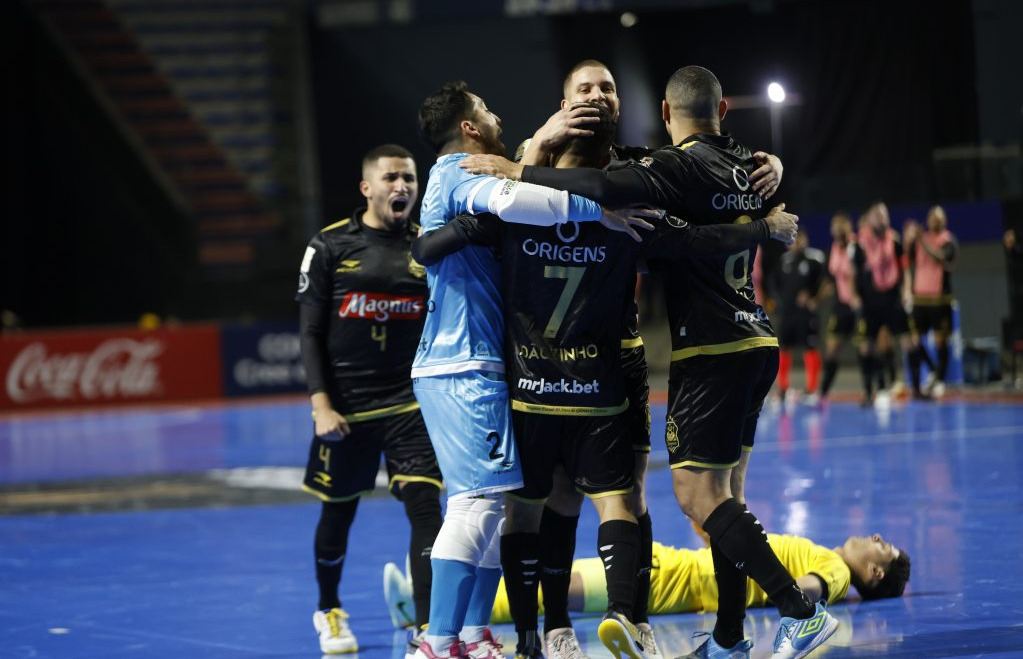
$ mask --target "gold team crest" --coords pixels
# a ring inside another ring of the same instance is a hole
[[[668,418],[666,425],[666,445],[669,451],[674,452],[679,448],[678,426],[673,418]]]

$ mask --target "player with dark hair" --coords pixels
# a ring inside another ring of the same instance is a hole
[[[864,537],[850,537],[841,546],[830,549],[802,537],[770,534],[767,541],[807,595],[833,604],[849,597],[849,587],[853,584],[864,601],[902,596],[910,577],[911,561],[907,553],[885,541],[880,534]],[[655,542],[649,606],[651,615],[716,611],[717,605],[713,562],[709,548],[691,549],[670,547]],[[599,558],[576,559],[572,564],[569,606],[572,611],[599,612],[606,606],[604,572]],[[771,606],[768,595],[752,580],[748,580],[746,607],[753,608]],[[496,624],[510,621],[506,592],[501,588],[498,593],[491,621]]]
[[[621,103],[614,78],[607,66],[598,60],[586,59],[573,66],[564,78],[561,108],[528,140],[518,147],[515,158],[524,164],[547,165],[559,158],[566,144],[589,149],[602,145],[604,141],[586,139],[593,131],[592,122],[599,121],[594,111],[586,106],[604,107],[616,124],[620,114]],[[645,499],[645,480],[650,445],[647,370],[643,340],[638,330],[638,306],[634,305],[635,312],[629,314],[626,335],[622,342],[622,364],[625,371],[630,407],[625,413],[635,455],[635,488],[626,498],[630,511],[639,519],[641,544],[633,618],[647,654],[657,654],[657,647],[653,631],[647,619],[645,593],[649,591],[649,575],[651,560],[652,526]],[[547,592],[557,590],[567,591],[567,564],[574,549],[575,534],[583,498],[559,469],[555,475],[553,490],[544,509],[542,537],[554,546],[562,548],[559,565],[543,572],[542,581]],[[749,176],[754,188],[763,192],[765,198],[772,195],[780,182],[782,171],[781,161],[769,154],[758,152],[753,155],[761,166]],[[645,157],[651,150],[644,147],[630,147],[612,142],[604,155],[592,153],[595,162],[613,167],[620,162]],[[547,616],[544,620],[547,640],[560,633]],[[637,276],[636,296],[640,286]]]
[[[913,225],[907,227],[906,247],[909,257],[912,282],[913,304],[910,322],[913,344],[909,357],[912,382],[915,393],[921,393],[920,368],[925,361],[932,371],[922,392],[925,397],[940,398],[944,393],[949,361],[949,340],[952,330],[953,313],[952,308],[954,300],[951,283],[951,273],[955,265],[958,249],[957,241],[947,228],[947,217],[942,206],[934,206],[928,211],[926,232]],[[921,343],[921,338],[933,330],[937,362],[936,367]]]
[[[374,489],[381,451],[385,456],[392,494],[402,501],[412,529],[409,550],[416,623],[426,624],[431,585],[430,552],[442,520],[439,496],[441,474],[408,376],[424,322],[427,291],[424,268],[411,259],[410,248],[419,228],[409,220],[418,192],[416,166],[411,153],[399,145],[388,144],[373,149],[363,158],[360,190],[368,203],[346,219],[325,227],[310,241],[301,264],[299,287],[301,346],[315,426],[303,487],[323,501],[314,544],[319,603],[313,618],[324,654],[356,652],[359,647],[337,594],[350,531],[360,497]]]
[[[666,436],[676,495],[684,512],[702,526],[710,536],[719,589],[719,612],[714,634],[694,655],[749,656],[750,642],[743,640],[746,574],[762,585],[783,616],[775,647],[776,658],[803,657],[833,634],[838,622],[819,604],[813,604],[773,553],[757,520],[744,504],[744,480],[760,410],[777,372],[777,340],[764,310],[755,303],[748,271],[754,250],[747,248],[726,256],[706,256],[650,263],[664,274],[665,292],[674,350],[669,383],[669,413]],[[751,189],[749,174],[757,165],[751,153],[719,128],[726,109],[717,78],[704,68],[689,66],[674,72],[667,85],[661,111],[674,145],[656,150],[639,163],[609,172],[593,169],[561,170],[522,166],[494,157],[475,157],[461,163],[471,171],[493,173],[581,193],[608,204],[645,202],[694,223],[746,222],[764,216],[762,198]]]
[[[839,212],[832,217],[831,224],[832,245],[828,256],[827,269],[833,283],[835,301],[829,321],[826,339],[823,375],[820,394],[822,399],[826,398],[834,382],[838,368],[838,352],[843,342],[848,342],[856,336],[859,313],[862,305],[857,289],[855,267],[856,253],[859,249],[851,218],[845,212]],[[869,384],[864,382],[865,391]]]
[[[861,362],[867,387],[865,405],[871,402],[873,380],[878,379],[882,384],[876,402],[886,400],[889,392],[881,393],[886,372],[891,390],[897,393],[899,389],[897,364],[901,363],[894,352],[896,343],[908,356],[912,351],[909,322],[903,300],[908,292],[908,280],[904,278],[902,259],[903,245],[897,233],[891,227],[887,205],[879,201],[868,208],[860,224],[857,242],[859,246],[855,266],[860,274],[858,290],[863,302],[862,320],[859,330]],[[879,340],[884,328],[890,333],[892,339]]]
[[[795,240],[783,254],[768,278],[768,287],[777,303],[777,309],[781,315],[778,337],[780,345],[778,381],[781,396],[784,401],[788,391],[793,349],[801,349],[805,372],[806,383],[803,394],[804,401],[812,403],[817,395],[817,388],[821,366],[821,359],[818,347],[818,321],[819,297],[825,269],[823,252],[809,246],[808,234],[800,228]]]
[[[553,568],[551,559],[560,558],[566,572],[572,556],[571,535],[564,544],[551,542],[540,531],[543,500],[551,493],[553,468],[560,463],[578,489],[590,495],[603,522],[598,531],[598,546],[608,568],[608,609],[599,630],[601,638],[615,654],[637,656],[644,651],[631,619],[634,611],[639,528],[623,494],[631,487],[632,447],[621,412],[626,408],[625,381],[622,376],[620,343],[626,314],[633,314],[632,286],[636,256],[675,258],[684,254],[726,254],[745,249],[767,237],[768,227],[753,233],[759,222],[696,227],[668,217],[640,247],[580,228],[568,234],[508,226],[503,241],[506,311],[515,359],[510,382],[519,389],[512,394],[527,486],[510,502],[502,559],[521,645],[526,645],[536,626],[536,572]],[[560,656],[574,656],[560,645],[572,630],[565,606],[549,606],[545,622],[549,650]],[[595,138],[573,138],[592,141],[604,134],[602,148],[589,151],[606,161],[612,132],[604,119],[595,126]],[[558,167],[593,163],[575,157],[576,148],[568,146],[559,157]],[[547,382],[572,384],[552,392],[533,386]],[[559,254],[572,255],[572,266],[556,263]],[[555,271],[568,282],[564,285],[549,280]],[[607,109],[598,105],[598,114],[608,116]],[[576,348],[586,348],[586,355],[576,355]],[[544,546],[551,547],[548,556],[541,553]],[[534,334],[547,327],[543,337]]]
[[[491,248],[470,246],[427,266],[430,296],[423,334],[412,368],[413,384],[449,491],[447,510],[431,557],[435,581],[427,633],[415,652],[419,659],[454,656],[498,657],[502,654],[486,627],[500,574],[498,527],[503,517],[500,493],[523,486],[509,417],[508,386],[504,378],[503,322],[498,265]],[[432,168],[421,212],[424,235],[443,227],[461,213],[491,212],[504,220],[540,226],[563,225],[570,220],[597,220],[638,240],[632,225],[650,227],[646,222],[614,214],[591,201],[549,188],[466,174],[457,164],[471,153],[503,153],[500,120],[464,82],[449,83],[425,99],[419,111],[419,133],[439,154]]]

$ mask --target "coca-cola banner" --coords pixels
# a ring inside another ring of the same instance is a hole
[[[222,327],[222,346],[224,391],[227,396],[245,396],[257,394],[273,394],[306,391],[305,371],[302,364],[297,321],[285,323],[261,323],[254,325],[226,325]]]
[[[85,406],[179,399],[196,399],[222,396],[219,329],[211,324],[170,329],[150,330],[120,329],[8,334],[0,336],[0,374],[2,378],[0,409]]]

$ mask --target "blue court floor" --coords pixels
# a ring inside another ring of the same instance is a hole
[[[912,577],[905,598],[874,603],[848,602],[831,608],[842,623],[838,633],[814,657],[1023,657],[1023,404],[1009,402],[913,403],[881,412],[838,402],[823,408],[768,409],[762,417],[748,485],[748,502],[769,531],[804,535],[831,547],[850,536],[879,532],[912,555]],[[311,546],[318,505],[311,501],[268,505],[222,505],[100,513],[11,514],[0,517],[0,657],[194,658],[319,657],[310,619],[316,600]],[[0,417],[0,504],[23,487],[128,477],[144,480],[179,474],[209,473],[240,482],[277,473],[277,486],[295,489],[309,430],[307,403],[297,398],[227,405],[182,406],[89,413]],[[361,644],[360,659],[397,659],[403,652],[404,633],[392,631],[381,592],[381,571],[385,561],[404,562],[408,534],[400,505],[383,495],[363,500],[349,547],[342,596]],[[699,542],[673,502],[660,436],[663,421],[655,436],[648,493],[656,540],[693,547]],[[666,659],[690,650],[692,633],[712,628],[713,616],[690,614],[652,618]],[[746,622],[756,657],[768,657],[777,622],[775,611],[752,610]],[[595,637],[596,617],[579,617],[577,626],[586,650],[594,657],[609,657]],[[596,517],[588,510],[579,526],[579,555],[595,556]],[[496,628],[513,644],[510,627]]]

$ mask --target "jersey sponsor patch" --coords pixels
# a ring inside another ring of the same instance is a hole
[[[525,377],[519,377],[517,385],[518,389],[531,392],[535,394],[543,394],[547,393],[585,395],[600,393],[600,385],[599,381],[582,382],[574,379],[561,378],[557,380],[550,381],[543,377],[536,379]]]
[[[399,296],[376,293],[360,292],[350,292],[343,297],[338,312],[338,316],[343,319],[367,319],[382,322],[390,320],[415,320],[421,317],[424,307],[424,298],[420,296]]]

